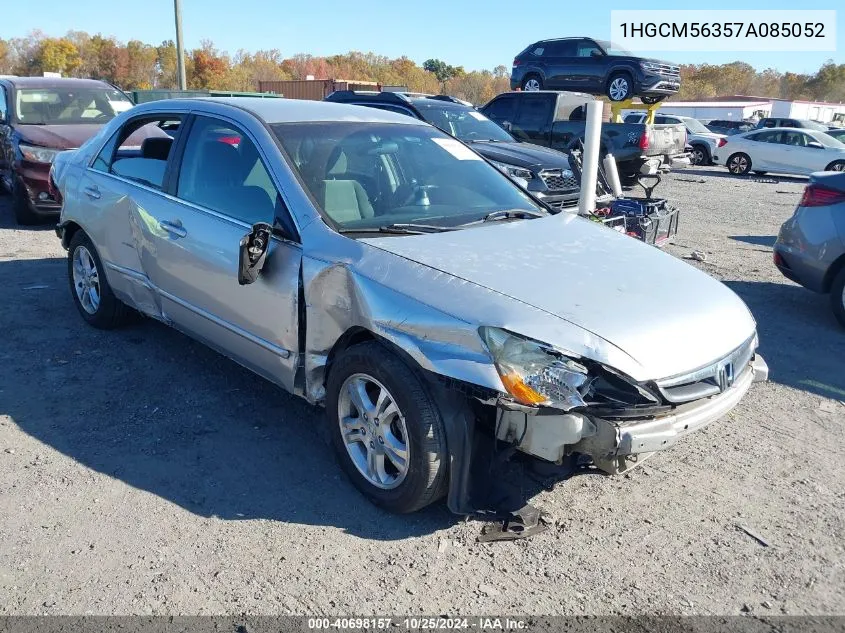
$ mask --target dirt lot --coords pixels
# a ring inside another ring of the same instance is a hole
[[[658,191],[683,208],[680,238],[668,250],[680,258],[700,249],[709,256],[699,267],[729,284],[748,304],[758,320],[762,351],[771,368],[771,383],[755,386],[733,414],[624,477],[576,476],[533,498],[557,520],[553,528],[537,538],[513,543],[477,544],[480,523],[459,521],[440,504],[414,516],[392,517],[366,503],[341,475],[317,427],[324,422],[321,414],[229,361],[160,324],[148,320],[108,334],[88,328],[76,312],[67,287],[64,254],[50,227],[20,230],[12,222],[7,198],[0,198],[0,331],[0,614],[269,614],[674,613],[845,614],[845,369],[845,333],[837,327],[826,300],[783,279],[771,264],[771,248],[779,225],[792,213],[805,181],[782,178],[776,183],[734,179],[718,168],[700,168],[673,175]],[[741,524],[769,543],[764,546],[737,527]]]

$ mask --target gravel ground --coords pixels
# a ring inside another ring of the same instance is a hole
[[[439,504],[413,516],[392,517],[365,502],[340,473],[318,427],[323,414],[171,329],[146,319],[113,333],[93,330],[76,313],[67,286],[64,253],[50,227],[21,230],[13,225],[7,198],[0,198],[0,285],[6,293],[0,317],[0,614],[404,614],[408,613],[635,614],[845,614],[845,439],[845,333],[837,327],[826,300],[783,279],[771,263],[771,248],[779,225],[791,214],[806,180],[781,178],[776,183],[734,179],[718,168],[699,168],[671,175],[658,191],[683,209],[679,239],[666,250],[679,257],[704,250],[708,261],[694,264],[730,285],[748,303],[758,321],[762,352],[771,367],[771,382],[755,386],[732,414],[623,477],[579,475],[535,495],[532,501],[552,514],[556,525],[535,538],[511,543],[478,544],[481,523],[460,521]],[[740,524],[766,541],[766,547],[740,529]]]

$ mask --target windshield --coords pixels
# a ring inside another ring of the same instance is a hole
[[[439,104],[424,104],[419,102],[415,104],[426,121],[465,142],[478,141],[488,141],[515,142],[515,140],[508,132],[479,112],[471,108],[443,106]]]
[[[813,135],[821,144],[827,147],[835,148],[840,149],[845,149],[845,144],[836,138],[826,133],[818,133]]]
[[[46,125],[84,123],[103,123],[112,119],[119,113],[132,107],[133,103],[118,90],[105,88],[51,88],[22,89],[16,90],[15,109],[15,117],[21,124],[41,124]]]
[[[683,119],[683,121],[690,132],[696,134],[709,134],[712,132],[706,128],[698,119],[686,118],[688,119]]]
[[[481,219],[494,211],[515,210],[544,213],[520,188],[469,148],[435,128],[421,125],[345,122],[289,123],[272,124],[271,128],[283,145],[304,185],[319,208],[342,231],[376,231],[381,227],[399,223],[412,223],[440,227],[454,226]]]
[[[821,131],[828,131],[828,126],[821,124],[811,120],[799,120],[803,127],[810,129]]]
[[[635,56],[631,52],[611,42],[607,41],[600,40],[596,40],[596,41],[606,53],[607,55],[614,56]]]

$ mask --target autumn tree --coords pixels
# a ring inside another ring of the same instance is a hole
[[[82,62],[78,49],[68,38],[47,38],[42,40],[33,60],[33,69],[40,74],[44,72],[56,72],[66,75],[70,74],[78,68]]]
[[[230,69],[230,63],[228,57],[218,51],[209,40],[203,40],[201,49],[194,49],[190,55],[191,65],[190,69],[186,69],[188,87],[192,89],[226,89],[227,74]],[[187,70],[192,71],[187,74]]]
[[[7,74],[11,73],[13,65],[13,61],[9,44],[6,40],[0,38],[0,74]]]

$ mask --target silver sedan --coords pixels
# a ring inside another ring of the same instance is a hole
[[[294,394],[325,407],[340,463],[360,490],[374,502],[396,512],[412,512],[447,494],[450,509],[465,513],[480,509],[468,473],[481,455],[473,451],[475,434],[495,435],[501,443],[554,463],[585,454],[604,472],[620,473],[727,413],[768,370],[758,353],[754,320],[742,301],[721,283],[659,250],[568,213],[554,214],[467,146],[433,127],[399,114],[332,103],[243,98],[160,101],[138,106],[116,118],[81,149],[58,156],[50,178],[64,202],[58,232],[67,251],[70,289],[82,318],[99,329],[118,326],[131,309],[178,328]],[[129,140],[140,127],[149,133],[140,147]]]

